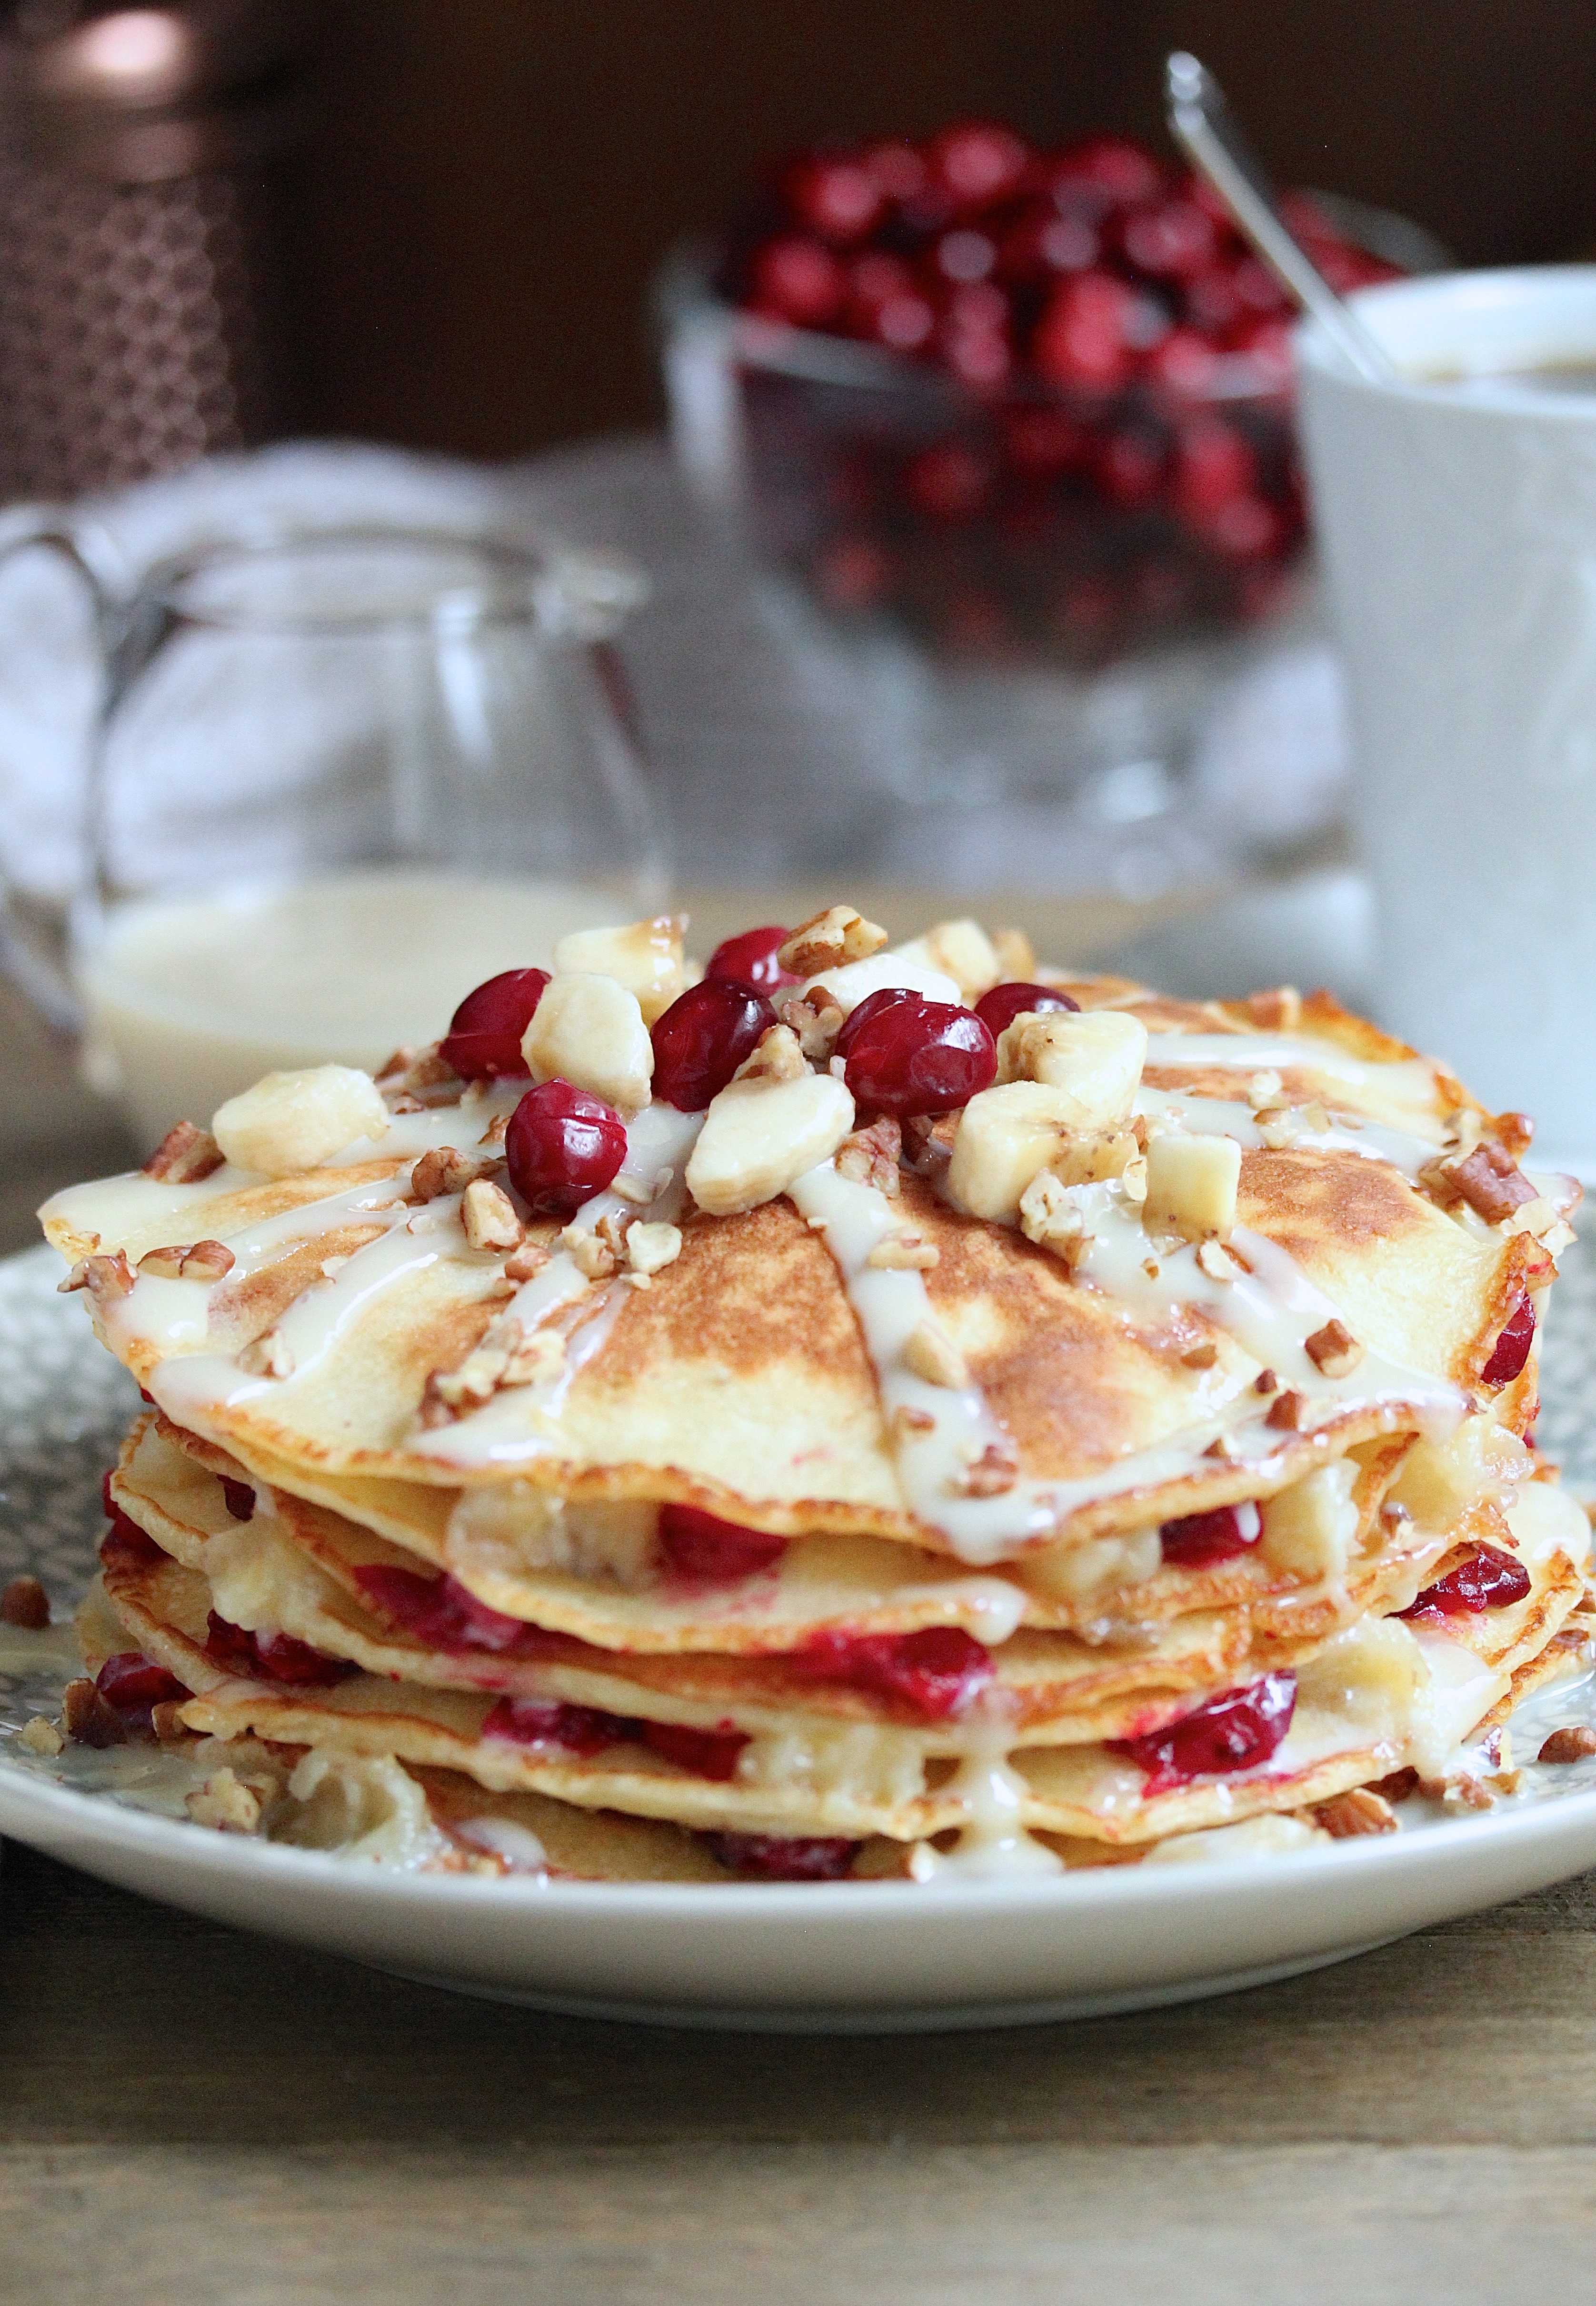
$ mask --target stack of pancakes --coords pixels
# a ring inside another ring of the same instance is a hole
[[[1390,1823],[1389,1799],[1413,1785],[1479,1803],[1512,1781],[1499,1724],[1537,1679],[1568,1668],[1585,1642],[1587,1522],[1532,1450],[1537,1321],[1576,1191],[1520,1169],[1527,1124],[1485,1114],[1447,1073],[1319,996],[1184,1005],[1122,980],[1040,972],[1081,1007],[1138,1019],[1148,1035],[1132,1131],[1240,1141],[1234,1219],[1220,1242],[1158,1230],[1130,1173],[1075,1186],[1068,1226],[971,1215],[950,1185],[960,1116],[907,1132],[889,1174],[865,1130],[773,1196],[723,1215],[696,1207],[684,1179],[696,1123],[657,1104],[630,1116],[627,1171],[568,1226],[533,1216],[504,1175],[502,1138],[525,1080],[464,1084],[426,1052],[379,1078],[386,1118],[319,1161],[241,1168],[203,1131],[176,1131],[144,1174],[71,1190],[42,1212],[103,1337],[146,1392],[107,1490],[112,1522],[81,1632],[108,1701],[132,1687],[157,1736],[198,1758],[202,1821],[364,1847],[403,1863],[702,1880],[1019,1873],[1216,1847],[1183,1838],[1221,1827],[1263,1846]],[[466,1171],[497,1183],[516,1209],[515,1241],[464,1223]],[[668,1262],[627,1260],[627,1231],[644,1222],[680,1236]],[[916,1244],[910,1263],[871,1253],[888,1236]]]

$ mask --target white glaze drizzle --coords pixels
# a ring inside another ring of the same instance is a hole
[[[1055,1875],[1064,1870],[1057,1854],[1024,1831],[1020,1817],[1030,1789],[1006,1761],[1003,1749],[987,1741],[970,1752],[941,1794],[960,1799],[969,1817],[952,1849],[944,1855],[925,1841],[914,1846],[908,1866],[912,1879],[923,1883],[937,1879],[1006,1880]]]

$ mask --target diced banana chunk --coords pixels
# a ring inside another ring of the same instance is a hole
[[[947,1188],[955,1203],[970,1215],[1002,1223],[1017,1222],[1022,1196],[1043,1170],[1071,1169],[1071,1144],[1078,1103],[1070,1090],[1028,1080],[994,1087],[973,1097],[961,1114],[947,1176]]]
[[[650,1028],[687,986],[682,942],[687,924],[685,917],[663,915],[629,924],[571,932],[558,941],[553,954],[557,974],[596,974],[614,978],[637,999],[644,1021]]]
[[[1147,1052],[1147,1030],[1140,1020],[1122,1012],[1105,1010],[1077,1014],[1065,1012],[1024,1012],[1004,1030],[998,1041],[998,1081],[1034,1080],[1068,1092],[1075,1103],[1065,1117],[1078,1129],[1098,1132],[1122,1128],[1130,1119]]]
[[[559,1077],[619,1107],[634,1111],[650,1103],[653,1049],[636,995],[608,974],[572,972],[555,976],[546,987],[522,1040],[522,1053],[535,1082]]]
[[[1421,1528],[1438,1533],[1446,1531],[1465,1508],[1477,1501],[1495,1501],[1530,1476],[1532,1458],[1524,1445],[1487,1413],[1466,1417],[1446,1439],[1420,1439],[1409,1451],[1387,1495],[1388,1501],[1404,1507]]]
[[[1331,1639],[1325,1647],[1298,1668],[1299,1707],[1333,1711],[1371,1740],[1404,1738],[1416,1698],[1430,1678],[1422,1650],[1407,1627],[1392,1617],[1362,1619]]]
[[[1143,1220],[1149,1231],[1174,1233],[1192,1241],[1226,1240],[1234,1226],[1242,1149],[1236,1140],[1223,1136],[1168,1134],[1152,1137],[1147,1149],[1147,1190]]]
[[[806,995],[820,988],[828,994],[846,1016],[872,993],[887,988],[906,987],[929,1001],[962,1006],[959,986],[953,978],[925,962],[901,954],[885,952],[829,969],[811,978],[802,989]]]
[[[917,938],[894,949],[895,957],[921,963],[952,978],[958,986],[961,1002],[971,1006],[998,982],[1003,973],[1002,963],[990,938],[976,920],[967,918],[940,923]]]
[[[1319,1468],[1264,1502],[1259,1552],[1271,1567],[1314,1580],[1343,1578],[1360,1528],[1360,1514],[1352,1498],[1358,1470],[1352,1459],[1343,1459]]]
[[[762,1205],[782,1192],[807,1171],[831,1157],[853,1126],[854,1103],[845,1086],[832,1076],[807,1072],[792,1080],[754,1077],[730,1081],[712,1101],[686,1171],[687,1188],[698,1206],[713,1215],[730,1215]]]
[[[273,1177],[286,1177],[320,1166],[356,1140],[380,1138],[390,1125],[388,1110],[370,1075],[354,1068],[332,1064],[268,1073],[252,1087],[223,1104],[213,1117],[212,1132],[226,1158],[238,1166]]]
[[[1080,1544],[1048,1547],[1024,1556],[1012,1570],[1033,1593],[1068,1602],[1082,1600],[1094,1593],[1143,1584],[1157,1571],[1162,1559],[1161,1541],[1156,1526],[1120,1537],[1103,1538]]]

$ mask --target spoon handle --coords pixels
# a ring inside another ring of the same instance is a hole
[[[1166,114],[1172,136],[1224,202],[1240,230],[1285,290],[1324,329],[1358,372],[1373,381],[1389,381],[1397,373],[1392,362],[1346,302],[1336,294],[1281,220],[1268,180],[1237,128],[1217,82],[1195,56],[1181,50],[1169,55],[1166,65]]]

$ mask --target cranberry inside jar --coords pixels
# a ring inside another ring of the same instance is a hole
[[[994,1080],[997,1051],[991,1030],[973,1011],[913,996],[882,1008],[850,1036],[845,1055],[845,1084],[859,1106],[902,1117],[935,1115],[960,1108]]]
[[[475,987],[457,1008],[439,1054],[465,1080],[527,1077],[528,1070],[521,1051],[521,1041],[550,979],[548,971],[534,968],[502,972]]]
[[[657,1100],[687,1113],[704,1111],[729,1082],[776,1019],[770,1001],[750,985],[731,978],[707,978],[681,995],[658,1019],[652,1031],[653,1055],[653,1094]]]
[[[509,1121],[504,1145],[510,1182],[534,1213],[570,1219],[586,1200],[607,1188],[620,1169],[627,1152],[627,1131],[619,1115],[605,1102],[559,1078],[541,1083],[522,1097]]]

